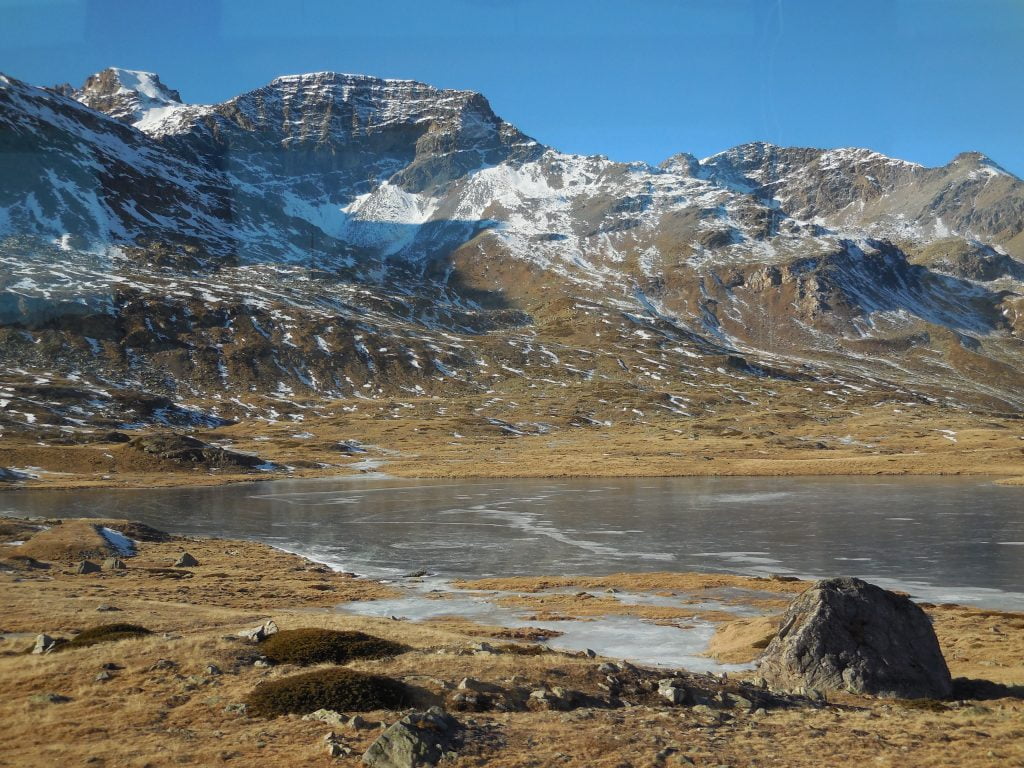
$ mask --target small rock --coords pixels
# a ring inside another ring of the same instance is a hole
[[[112,679],[113,675],[109,671],[103,670],[94,677],[94,681],[99,682],[104,682]]]
[[[280,630],[273,620],[270,620],[257,627],[239,632],[237,635],[253,642],[259,642],[276,633]]]
[[[209,676],[217,676],[222,674],[222,670],[215,664],[208,664],[204,669],[204,673]]]
[[[34,704],[56,704],[70,702],[72,698],[56,693],[43,693],[41,694],[35,694],[29,697],[29,701]]]
[[[115,557],[105,558],[101,566],[102,570],[110,571],[115,570],[124,570],[128,567],[122,559]]]
[[[75,572],[78,574],[86,574],[97,573],[101,571],[100,566],[93,562],[88,560],[82,560],[76,567]]]
[[[270,661],[266,657],[262,657],[255,660],[253,664],[254,668],[268,668],[272,666]]]
[[[466,677],[459,682],[457,688],[460,690],[468,690],[480,692],[484,691],[485,687],[481,682],[472,678]]]
[[[188,552],[183,552],[175,562],[172,567],[179,568],[189,568],[199,566],[199,561]]]
[[[687,692],[685,688],[679,685],[675,679],[670,678],[658,681],[658,695],[670,702],[672,704],[681,704],[686,700]]]
[[[589,648],[587,648],[584,652],[586,656],[586,657],[591,659],[596,658],[597,655],[595,651]]]
[[[31,654],[45,654],[51,652],[57,644],[56,640],[45,633],[37,635],[33,649]]]
[[[247,711],[247,705],[244,703],[232,703],[225,706],[224,712],[230,714],[245,715]]]
[[[114,671],[122,670],[123,668],[122,666],[112,662],[108,662],[101,665],[101,670]]]
[[[97,612],[117,612],[121,610],[121,609],[115,606],[107,604],[101,604],[96,608]]]
[[[326,748],[327,754],[331,757],[340,757],[346,754],[345,749],[341,744],[333,741],[327,743]]]
[[[343,727],[349,723],[348,717],[336,711],[327,709],[320,709],[303,716],[302,719],[309,721],[320,721],[335,727]]]

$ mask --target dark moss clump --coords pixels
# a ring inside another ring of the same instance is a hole
[[[90,646],[95,644],[115,641],[130,638],[144,637],[151,634],[150,630],[138,625],[127,623],[113,623],[98,626],[85,630],[67,642],[60,645],[60,650],[65,650]]]
[[[381,709],[395,710],[405,708],[411,704],[409,690],[400,682],[389,678],[357,672],[346,668],[334,668],[309,672],[259,684],[249,695],[246,701],[248,713],[256,716],[271,717],[290,713],[307,714],[322,708],[340,711],[369,711]]]
[[[261,642],[261,652],[269,659],[280,664],[311,665],[321,663],[344,663],[357,659],[373,659],[397,655],[410,650],[407,646],[357,631],[342,631],[312,628],[279,631]]]

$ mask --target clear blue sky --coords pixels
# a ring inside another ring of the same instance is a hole
[[[382,0],[357,2],[305,0],[0,0],[0,70],[33,83],[80,82],[106,65],[155,71],[188,102],[217,102],[285,73],[330,70],[406,78],[483,92],[499,114],[539,140],[566,151],[657,162],[680,150],[704,156],[745,141],[763,140],[786,145],[863,146],[930,165],[944,164],[962,150],[980,150],[1018,175],[1024,175],[1024,0]]]

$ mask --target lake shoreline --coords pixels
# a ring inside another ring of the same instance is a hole
[[[0,573],[6,607],[0,654],[0,754],[26,768],[77,763],[117,764],[130,757],[162,768],[184,753],[203,766],[223,761],[322,764],[324,724],[291,716],[267,720],[248,717],[238,705],[257,684],[300,671],[289,665],[259,668],[252,648],[234,634],[272,618],[281,628],[314,627],[361,630],[411,647],[411,652],[388,659],[352,663],[353,668],[413,681],[448,696],[466,676],[485,685],[508,686],[508,679],[571,688],[591,686],[595,667],[615,660],[545,650],[528,632],[509,637],[499,628],[453,618],[414,622],[337,612],[335,605],[395,597],[395,585],[336,571],[260,542],[189,536],[159,537],[124,520],[65,520],[66,532],[32,547],[43,567],[23,565]],[[585,707],[568,711],[477,711],[455,715],[501,737],[467,745],[467,759],[476,765],[522,767],[559,761],[556,753],[575,755],[579,762],[602,767],[653,757],[667,743],[681,743],[698,764],[770,758],[797,767],[847,759],[865,749],[864,728],[881,737],[870,742],[872,753],[910,764],[987,766],[995,753],[1008,760],[1020,756],[1019,726],[1024,700],[1008,686],[1024,684],[1024,613],[925,604],[954,676],[989,681],[999,698],[918,706],[864,696],[830,695],[827,705],[703,714],[664,702],[617,708]],[[585,619],[594,612],[594,600],[574,592],[575,587],[672,592],[684,587],[698,594],[728,586],[796,594],[807,583],[722,574],[615,574],[556,583],[552,576],[504,584],[542,597],[551,586],[573,586],[554,595],[550,608]],[[75,527],[101,525],[140,537],[125,569],[76,574],[74,551],[61,548],[85,540]],[[23,655],[37,632],[61,636],[109,621],[132,622],[154,630],[152,636],[43,656]],[[723,651],[734,661],[754,656],[760,636],[730,618],[721,625],[736,627]],[[338,736],[358,755],[380,732],[374,729],[341,731]],[[185,568],[169,567],[187,550],[199,564]],[[393,722],[399,713],[380,711],[366,714],[367,719]],[[4,539],[37,537],[11,529]],[[98,676],[105,663],[115,670]]]

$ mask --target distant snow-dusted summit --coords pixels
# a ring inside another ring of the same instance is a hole
[[[648,327],[642,339],[679,366],[710,355],[742,359],[744,375],[811,365],[943,394],[1022,408],[1023,332],[1024,183],[979,153],[964,153],[943,167],[929,168],[864,149],[787,148],[751,142],[701,160],[681,153],[656,166],[562,153],[535,141],[495,114],[482,95],[415,82],[327,72],[285,76],[217,105],[190,105],[152,73],[107,68],[80,87],[41,88],[0,76],[0,236],[3,240],[0,319],[8,330],[54,336],[59,355],[47,345],[4,345],[5,363],[68,372],[87,369],[119,385],[197,398],[230,386],[342,396],[437,386],[488,387],[494,370],[527,371],[519,358],[494,365],[473,348],[481,333],[539,333],[575,305],[618,327]],[[62,319],[69,313],[112,325],[102,336]],[[440,353],[443,333],[454,334],[466,351]],[[202,306],[194,306],[173,291],[200,291]],[[261,338],[257,363],[244,343]],[[405,351],[389,362],[396,335]],[[109,360],[91,364],[98,348]]]

